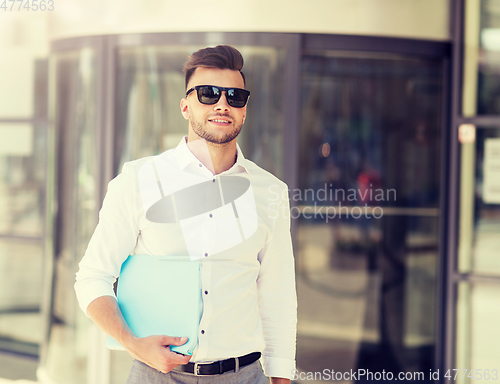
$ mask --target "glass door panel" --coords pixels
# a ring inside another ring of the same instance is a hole
[[[54,188],[57,207],[54,222],[53,255],[54,259],[53,282],[51,296],[49,333],[46,343],[45,361],[42,361],[43,372],[55,383],[82,384],[87,382],[87,360],[89,348],[89,320],[78,307],[74,290],[75,274],[97,222],[97,190],[98,170],[96,98],[96,51],[88,47],[83,49],[54,54],[53,59],[53,68],[54,74],[51,85],[54,90],[54,99],[51,107],[54,118],[55,154],[52,172],[56,177]]]
[[[461,239],[470,239],[461,242],[460,257],[460,272],[495,276],[500,277],[500,261],[498,257],[498,250],[500,246],[500,239],[498,235],[500,231],[500,128],[480,128],[476,128],[476,137],[474,143],[462,143],[463,154],[469,154],[467,158],[463,158],[463,162],[467,161],[472,167],[471,172],[465,172],[466,164],[463,164],[462,179],[462,195],[471,197],[466,202],[462,196]],[[471,211],[471,215],[466,215],[466,211]]]
[[[500,340],[495,329],[500,319],[500,303],[498,294],[500,287],[500,264],[498,256],[500,225],[500,127],[476,127],[474,142],[462,143],[460,229],[459,270],[462,280],[458,286],[457,319],[457,344],[456,367],[473,369],[472,375],[464,377],[463,383],[478,382],[486,378],[477,375],[484,375],[487,369],[492,379],[496,373],[496,380],[500,379],[500,369],[494,365],[500,357],[497,346]]]
[[[443,107],[443,63],[439,61],[414,59],[395,55],[342,52],[330,52],[306,54],[302,61],[302,109],[299,188],[291,192],[292,214],[298,223],[297,284],[299,301],[298,350],[297,364],[300,371],[319,372],[326,368],[341,372],[363,369],[373,372],[391,372],[396,377],[399,372],[427,372],[434,367],[437,315],[436,311],[439,246],[441,143]],[[358,381],[366,381],[368,377],[358,377]]]
[[[0,137],[4,142],[0,151],[0,211],[1,215],[0,226],[0,350],[13,351],[34,356],[38,356],[38,351],[41,340],[41,322],[40,309],[42,276],[45,192],[46,124],[15,123],[0,123]]]
[[[141,46],[118,49],[117,83],[115,172],[119,172],[123,162],[160,153],[177,145],[183,135],[187,135],[188,123],[180,113],[180,101],[185,95],[185,82],[182,70],[185,62],[190,54],[203,47],[199,46]],[[238,138],[238,142],[245,156],[279,177],[283,177],[283,165],[284,99],[283,95],[286,49],[274,47],[258,46],[236,46],[245,58],[244,71],[247,81],[246,88],[259,95],[250,99],[247,109],[247,119]]]
[[[468,49],[466,59],[466,70],[475,76],[477,80],[472,78],[465,83],[476,84],[476,89],[470,88],[471,92],[471,96],[476,96],[477,115],[499,115],[500,109],[500,8],[497,0],[481,0],[470,2],[467,6],[466,10],[467,20],[465,37],[467,40]],[[467,115],[475,115],[475,113],[467,113],[463,113]],[[464,91],[464,102],[467,97]]]

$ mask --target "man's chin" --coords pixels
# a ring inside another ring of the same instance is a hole
[[[234,140],[239,134],[241,130],[242,129],[236,130],[228,134],[220,133],[216,134],[199,129],[196,130],[194,130],[197,135],[201,138],[213,144],[221,145],[226,144]]]
[[[216,137],[212,135],[209,135],[205,137],[202,137],[208,142],[215,144],[221,145],[226,144],[236,139],[237,135],[236,136]]]

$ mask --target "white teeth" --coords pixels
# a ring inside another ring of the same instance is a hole
[[[222,123],[229,123],[229,121],[225,120],[217,120],[216,119],[212,120],[213,122]]]

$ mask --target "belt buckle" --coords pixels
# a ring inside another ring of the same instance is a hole
[[[194,375],[196,376],[200,376],[199,369],[199,365],[196,361],[194,364]]]
[[[199,363],[195,362],[194,364],[194,368],[193,372],[195,376],[207,376],[199,372],[200,366],[206,365],[208,364]],[[223,372],[223,362],[221,361],[219,361],[219,370],[218,374],[222,374]]]

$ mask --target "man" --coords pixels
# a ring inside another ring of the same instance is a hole
[[[235,48],[228,46],[217,46],[196,51],[185,65],[186,95],[181,101],[181,114],[189,121],[188,134],[176,148],[159,155],[130,162],[124,165],[122,173],[110,182],[97,227],[81,262],[75,287],[81,308],[97,325],[121,344],[135,360],[127,383],[266,383],[271,376],[271,384],[289,383],[295,366],[296,298],[287,188],[285,184],[244,157],[235,141],[246,118],[246,105],[249,94],[245,89],[245,79],[242,72],[243,58]],[[123,319],[112,288],[122,264],[129,255],[175,255],[186,250],[189,255],[200,259],[202,308],[197,345],[191,357],[172,352],[169,347],[185,344],[186,338],[157,335],[141,338],[136,337]],[[208,182],[219,183],[223,180],[249,180],[249,186],[242,204],[233,202],[176,222],[153,222],[147,218],[154,192],[144,185],[144,169],[153,169],[159,185],[164,191],[183,193],[183,188]],[[264,373],[258,359],[261,354]]]

